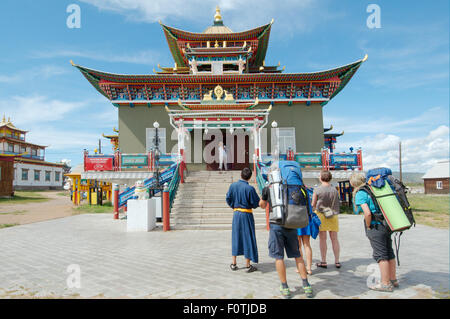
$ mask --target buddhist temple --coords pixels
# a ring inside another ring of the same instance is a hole
[[[155,129],[152,124],[158,121],[159,128],[160,148],[162,153],[176,153],[183,149],[187,165],[195,165],[210,169],[216,169],[205,157],[199,156],[212,140],[220,138],[230,149],[232,168],[239,169],[260,158],[261,154],[273,152],[273,145],[278,141],[280,155],[290,150],[294,152],[321,152],[327,142],[324,136],[323,117],[324,107],[338,94],[342,91],[367,57],[332,69],[305,73],[288,73],[280,63],[272,65],[266,63],[266,54],[269,47],[270,33],[275,20],[250,30],[235,32],[225,25],[220,9],[216,8],[212,24],[202,32],[192,32],[169,26],[159,21],[173,59],[173,66],[157,66],[153,74],[131,75],[105,72],[72,63],[98,92],[107,98],[118,110],[118,151],[129,154],[146,153],[152,149]],[[243,135],[243,150],[236,149],[236,140],[239,134]],[[196,134],[202,135],[202,141],[197,143]],[[276,123],[277,137],[273,132],[275,125],[266,124]],[[243,154],[239,164],[237,158]]]

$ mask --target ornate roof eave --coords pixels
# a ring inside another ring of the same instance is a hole
[[[77,68],[100,93],[109,99],[108,95],[100,88],[99,81],[128,84],[147,84],[151,83],[160,84],[169,83],[174,84],[181,83],[193,84],[200,83],[223,84],[232,83],[259,82],[263,83],[268,82],[298,82],[321,81],[329,80],[336,77],[342,82],[332,95],[330,99],[337,95],[345,86],[359,68],[361,64],[367,60],[367,55],[362,59],[354,62],[337,68],[317,72],[299,73],[253,73],[230,75],[205,75],[171,74],[132,75],[108,73],[88,68],[75,64],[71,61],[72,65]],[[322,103],[323,107],[328,101]]]
[[[111,139],[115,138],[119,138],[119,136],[117,135],[107,135],[103,134],[101,135],[105,138]]]
[[[267,49],[270,34],[270,30],[274,20],[272,19],[270,23],[247,31],[228,33],[196,33],[185,31],[164,25],[160,20],[159,22],[162,27],[168,43],[169,48],[176,63],[181,66],[187,66],[182,53],[177,44],[177,40],[190,41],[244,41],[252,39],[256,39],[259,41],[258,50],[253,65],[260,65],[264,59]]]
[[[344,135],[344,131],[340,132],[342,133],[326,133],[325,132],[324,137],[338,137]]]
[[[359,68],[363,62],[365,62],[368,58],[368,54],[365,54],[364,58],[351,64],[349,64],[350,68],[345,72],[341,75],[338,77],[342,80],[340,85],[333,93],[330,97],[330,100],[335,96],[343,89],[353,76]],[[322,106],[324,106],[330,101],[326,101],[322,103]]]
[[[29,131],[24,130],[16,128],[15,126],[7,124],[0,124],[0,129],[4,127],[6,127],[12,130],[13,130],[23,133],[28,133]]]

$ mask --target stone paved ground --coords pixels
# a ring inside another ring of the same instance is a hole
[[[268,232],[263,230],[257,232],[260,256],[259,271],[248,275],[243,269],[233,272],[229,269],[230,257],[230,231],[183,230],[164,233],[160,230],[146,233],[126,233],[126,220],[113,220],[110,214],[81,215],[0,229],[0,298],[29,297],[117,297],[134,298],[138,297],[153,298],[279,298],[278,288],[279,284],[273,261],[267,256],[267,244]],[[343,267],[339,270],[330,265],[328,269],[313,270],[314,275],[310,277],[317,298],[431,298],[448,297],[449,287],[449,231],[419,225],[403,235],[401,244],[399,276],[401,287],[392,294],[369,291],[366,285],[367,278],[373,272],[367,267],[373,263],[369,243],[363,232],[361,216],[340,215],[340,234]],[[295,272],[295,263],[291,260],[287,262],[289,283],[295,298],[306,298],[300,289],[300,281]],[[81,272],[81,288],[68,288],[66,282],[68,276],[67,267],[72,264],[80,265]],[[318,261],[319,251],[318,239],[313,241],[314,262]],[[334,261],[329,250],[329,262]]]

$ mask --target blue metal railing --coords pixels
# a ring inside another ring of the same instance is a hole
[[[160,185],[164,185],[166,183],[170,183],[173,177],[178,171],[178,164],[173,164],[160,173],[160,177],[159,179]],[[135,186],[132,187],[127,189],[119,194],[119,208],[124,206],[128,200],[134,198]],[[151,178],[144,180],[144,185],[147,189],[156,185],[156,179],[153,175]],[[155,194],[159,192],[158,189]]]

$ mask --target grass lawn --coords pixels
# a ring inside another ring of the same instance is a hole
[[[407,194],[407,196],[412,208],[416,223],[439,228],[449,228],[450,195],[436,195],[414,194]],[[345,206],[341,206],[341,213],[346,214],[353,214],[352,208]]]
[[[103,206],[98,205],[94,205],[84,204],[77,207],[73,208],[74,212],[79,214],[86,213],[90,214],[103,213],[113,213],[113,207],[111,202],[104,202]]]
[[[17,204],[29,203],[33,203],[44,202],[49,200],[51,199],[45,196],[40,192],[34,191],[15,191],[14,196],[13,198],[0,198],[0,204],[12,204],[19,203]]]
[[[20,224],[15,223],[13,224],[0,224],[0,229],[5,228],[12,227]]]
[[[417,223],[440,228],[449,228],[449,223],[450,195],[436,195],[414,194],[408,194],[408,199],[411,205],[415,219]]]

